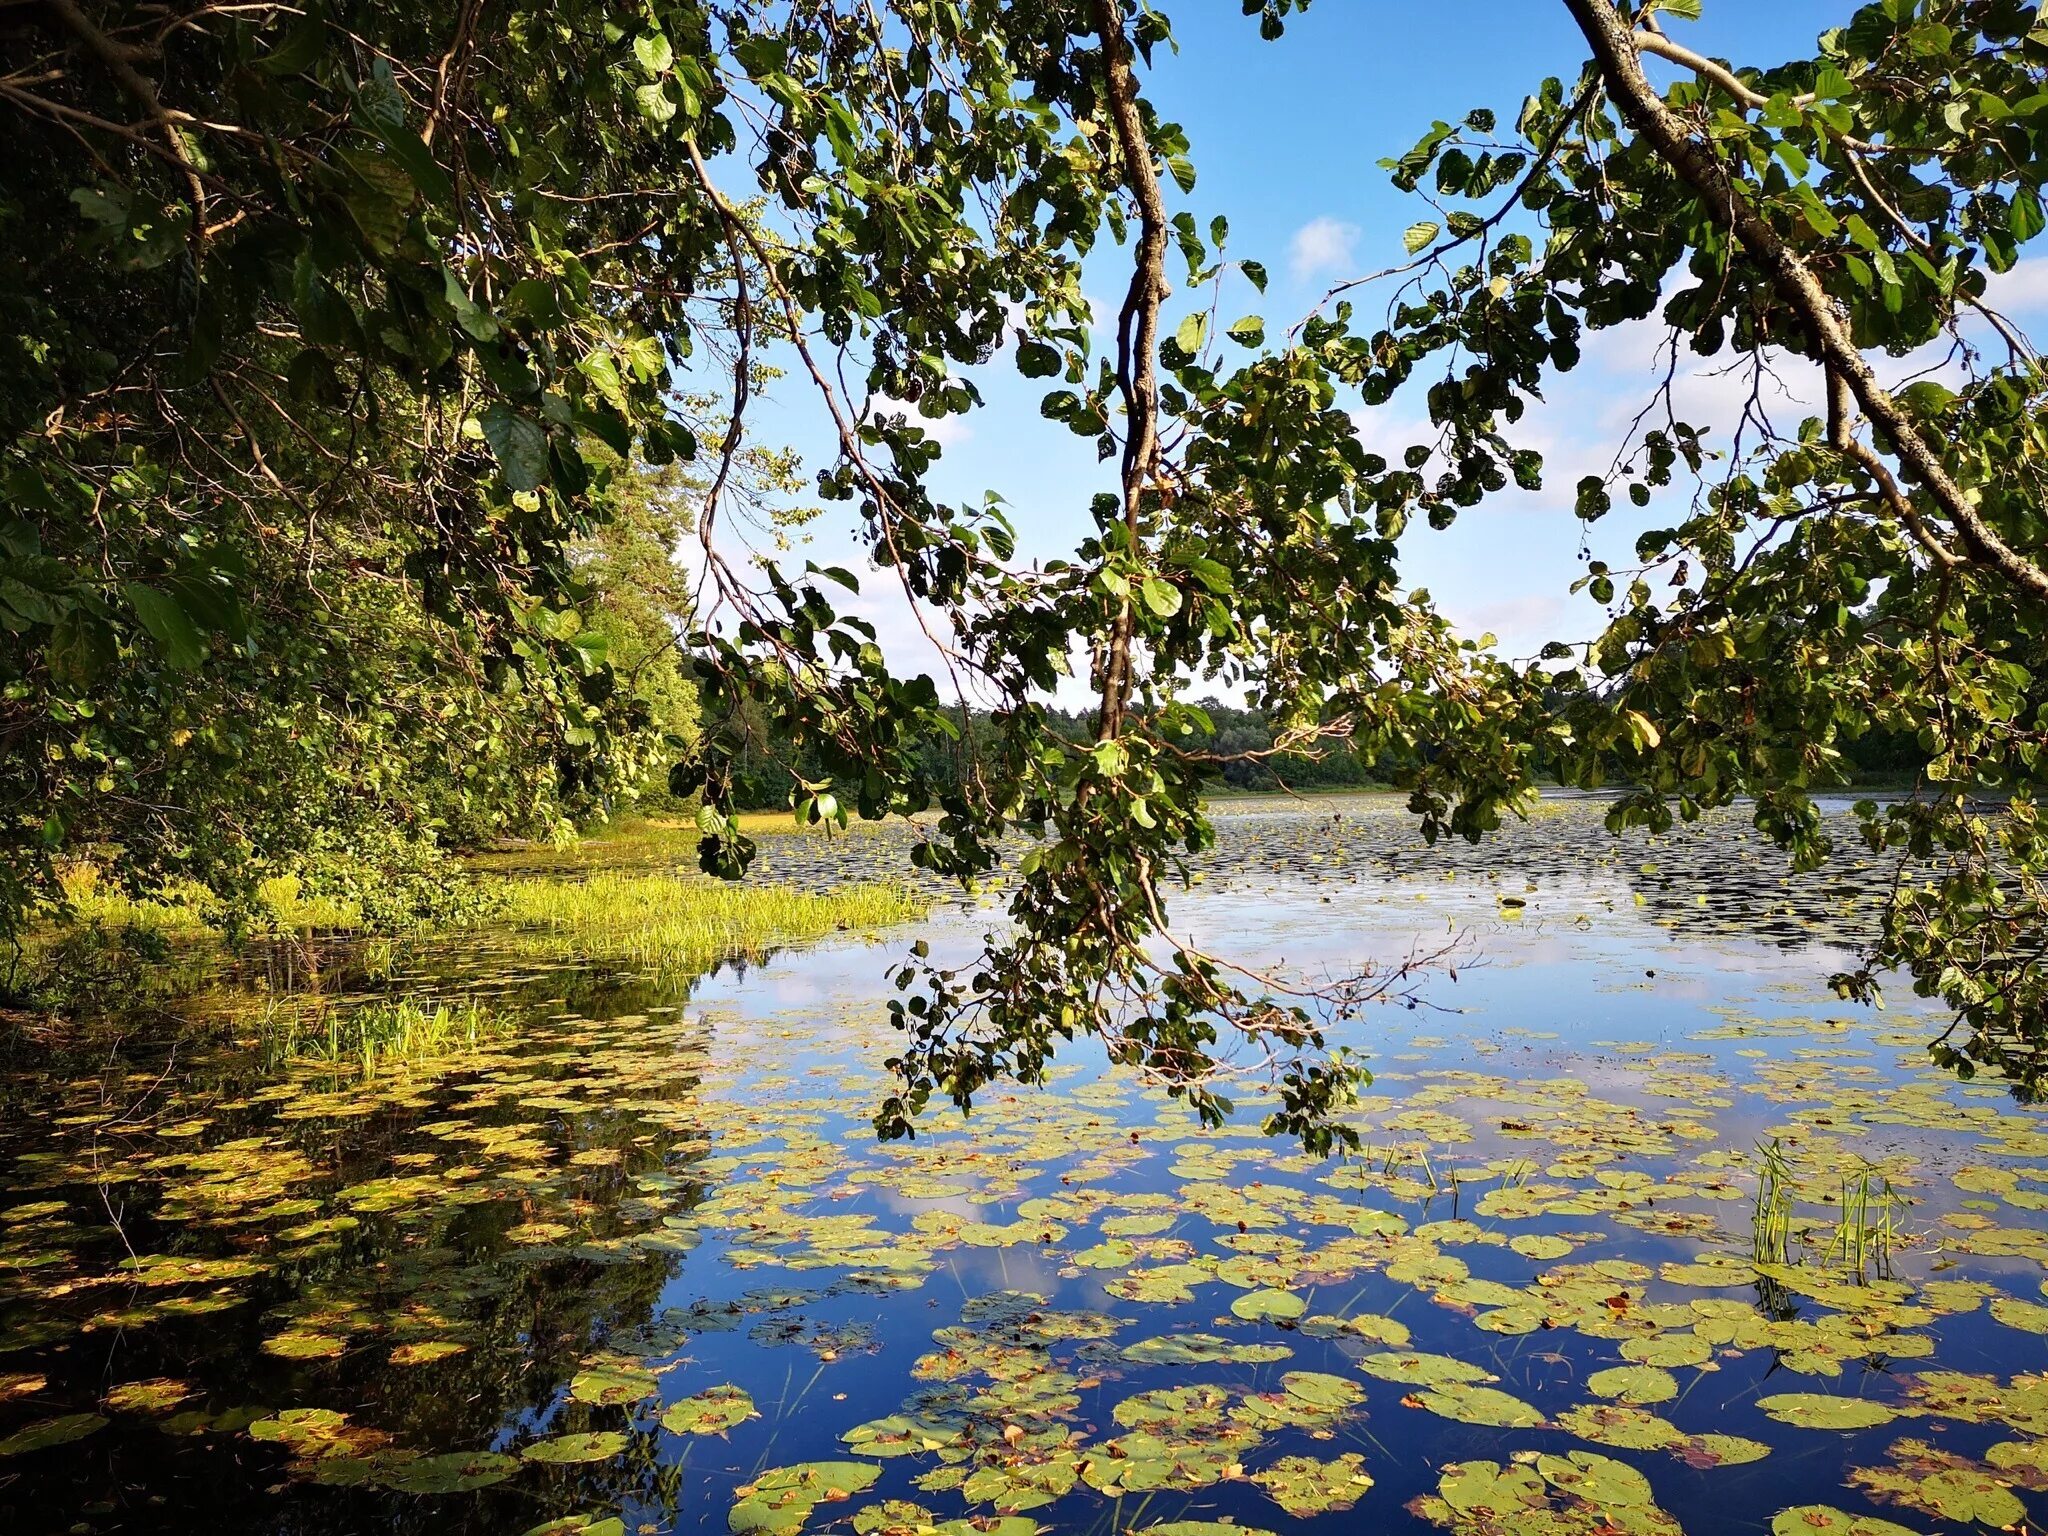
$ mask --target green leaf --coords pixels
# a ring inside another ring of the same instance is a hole
[[[1404,233],[1404,247],[1408,254],[1415,255],[1427,248],[1438,238],[1441,231],[1440,225],[1434,222],[1422,221],[1409,226]]]
[[[290,32],[280,44],[255,64],[258,70],[274,77],[284,77],[304,73],[319,59],[327,43],[327,22],[320,15],[310,12],[300,17]]]
[[[31,1424],[0,1440],[0,1457],[12,1457],[81,1439],[105,1427],[109,1421],[98,1414],[79,1413],[44,1420]]]
[[[1263,344],[1265,337],[1265,324],[1261,316],[1251,315],[1240,318],[1227,329],[1226,334],[1232,339],[1248,347],[1257,347]]]
[[[198,670],[205,658],[206,647],[205,638],[183,605],[168,593],[140,583],[127,583],[123,590],[144,628],[160,644],[174,669],[190,672]]]
[[[497,321],[490,311],[476,304],[458,281],[454,273],[444,269],[444,295],[454,312],[459,325],[473,340],[487,342],[495,339],[499,333]]]
[[[664,125],[677,115],[677,106],[660,81],[642,85],[636,88],[635,97],[638,108],[644,120],[656,126]]]
[[[497,458],[506,483],[514,491],[536,490],[547,478],[548,441],[545,430],[538,422],[500,401],[487,408],[482,419],[482,429],[486,440]]]
[[[2022,186],[2013,197],[2008,210],[2008,227],[2016,241],[2023,242],[2030,240],[2048,226],[2048,214],[2044,214],[2041,198],[2032,187]]]
[[[1265,1288],[1248,1292],[1236,1298],[1230,1309],[1232,1314],[1247,1321],[1293,1322],[1306,1312],[1306,1303],[1300,1296],[1274,1288]]]
[[[1200,353],[1207,326],[1207,315],[1198,313],[1188,316],[1181,321],[1175,333],[1175,343],[1183,352],[1192,356]]]
[[[670,42],[664,33],[654,32],[637,36],[632,45],[636,60],[651,80],[667,73],[674,64],[674,52]]]
[[[1786,1393],[1759,1398],[1756,1405],[1775,1420],[1798,1427],[1837,1430],[1857,1430],[1887,1423],[1897,1416],[1896,1410],[1882,1403],[1867,1399],[1816,1393]]]
[[[81,610],[74,609],[60,617],[53,628],[47,654],[53,677],[64,685],[82,690],[90,686],[116,660],[116,644],[112,631],[102,622]]]
[[[1141,583],[1140,592],[1146,608],[1156,616],[1163,619],[1172,617],[1180,611],[1182,604],[1181,592],[1169,582],[1157,577],[1148,577]]]

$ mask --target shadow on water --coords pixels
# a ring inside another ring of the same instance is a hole
[[[2007,1525],[2048,1508],[2048,1304],[2048,1122],[1992,1084],[1960,1084],[1924,1066],[1925,1016],[1848,1016],[1820,988],[1888,874],[1854,868],[1789,884],[1733,823],[1617,846],[1576,809],[1540,818],[1513,844],[1422,851],[1393,816],[1235,814],[1179,911],[1194,930],[1306,970],[1336,969],[1436,932],[1469,931],[1485,963],[1432,985],[1429,1008],[1371,1015],[1357,1033],[1379,1079],[1357,1113],[1364,1154],[1325,1164],[1263,1140],[1254,1084],[1239,1124],[1204,1133],[1176,1105],[1078,1051],[1047,1089],[994,1094],[970,1121],[940,1114],[913,1145],[873,1142],[889,942],[840,941],[669,986],[612,971],[535,964],[488,942],[376,957],[319,956],[320,983],[337,994],[482,998],[517,1027],[457,1053],[373,1073],[304,1061],[268,1073],[248,1043],[257,996],[172,1030],[134,1024],[7,1067],[0,1097],[0,1530],[163,1533],[552,1532],[1124,1532],[1192,1519],[1252,1530],[1639,1533],[1849,1530],[1856,1514],[1918,1532]],[[896,835],[770,847],[775,878],[838,885],[899,854]],[[966,956],[997,912],[961,904],[924,929],[940,958]]]

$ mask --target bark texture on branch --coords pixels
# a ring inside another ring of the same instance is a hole
[[[134,65],[132,51],[115,42],[85,15],[74,0],[47,0],[49,10],[65,31],[82,44],[132,99],[141,106],[165,143],[186,184],[192,205],[193,225],[190,238],[196,258],[207,238],[207,196],[199,168],[176,122],[162,104],[154,85]]]
[[[1141,537],[1141,499],[1157,476],[1159,454],[1157,348],[1160,310],[1171,288],[1164,273],[1169,223],[1149,139],[1144,130],[1129,42],[1124,30],[1121,0],[1092,0],[1094,23],[1103,45],[1104,90],[1128,188],[1140,208],[1140,226],[1132,277],[1119,319],[1117,379],[1128,417],[1121,469],[1125,530],[1133,554]],[[1101,702],[1098,717],[1098,739],[1107,740],[1121,731],[1133,686],[1132,667],[1136,597],[1125,592],[1100,670]]]
[[[1639,37],[1610,0],[1563,0],[1587,40],[1609,93],[1628,122],[1696,192],[1709,213],[1771,276],[1780,296],[1802,316],[1829,376],[1840,379],[1864,416],[1887,436],[1908,480],[1926,494],[1944,520],[1955,528],[1961,548],[1973,564],[2000,572],[2033,597],[2048,603],[2048,571],[2009,544],[1986,523],[1907,413],[1881,385],[1853,338],[1843,316],[1803,258],[1754,207],[1712,146],[1695,137],[1692,127],[1666,104],[1642,69]]]

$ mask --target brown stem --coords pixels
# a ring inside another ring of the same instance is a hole
[[[1143,493],[1156,477],[1159,451],[1156,358],[1160,309],[1171,288],[1164,273],[1169,221],[1138,103],[1138,90],[1119,0],[1092,0],[1095,28],[1103,42],[1104,90],[1128,188],[1138,203],[1141,224],[1132,277],[1119,319],[1117,378],[1128,421],[1122,464],[1122,484],[1128,552],[1135,558],[1140,543],[1140,510]],[[1101,671],[1098,739],[1108,740],[1121,732],[1132,689],[1132,651],[1135,627],[1135,596],[1127,590],[1120,604]]]
[[[2039,600],[2048,601],[2048,571],[2009,545],[1981,517],[1907,414],[1877,380],[1838,309],[1808,265],[1748,199],[1747,189],[1736,185],[1716,150],[1696,139],[1688,125],[1670,109],[1642,71],[1639,38],[1609,0],[1563,0],[1592,49],[1607,88],[1628,121],[1700,196],[1707,214],[1734,237],[1771,276],[1780,295],[1803,318],[1825,368],[1841,378],[1864,415],[1891,440],[1895,457],[1958,531],[1965,550],[1976,563],[1997,570]]]
[[[66,29],[71,32],[154,121],[186,183],[192,203],[193,221],[191,236],[196,261],[206,239],[207,196],[197,164],[172,117],[163,106],[152,83],[135,68],[130,50],[112,40],[81,11],[74,0],[45,0],[49,10]]]

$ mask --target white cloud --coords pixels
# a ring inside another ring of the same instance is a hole
[[[2048,309],[2048,257],[2031,257],[2020,261],[2005,273],[1988,275],[1985,298],[1994,308],[2011,313],[2041,312]]]
[[[1495,636],[1500,654],[1513,660],[1533,657],[1546,642],[1557,637],[1569,615],[1569,606],[1564,596],[1546,592],[1535,592],[1476,602],[1445,601],[1442,607],[1460,634],[1473,640],[1488,634]]]
[[[974,437],[974,430],[965,417],[957,414],[934,418],[924,417],[915,404],[878,395],[870,401],[871,409],[880,413],[905,415],[910,425],[920,428],[943,449],[966,443]]]
[[[1325,271],[1347,270],[1355,265],[1355,247],[1361,233],[1358,226],[1326,215],[1317,217],[1297,230],[1290,244],[1290,272],[1297,283]]]

